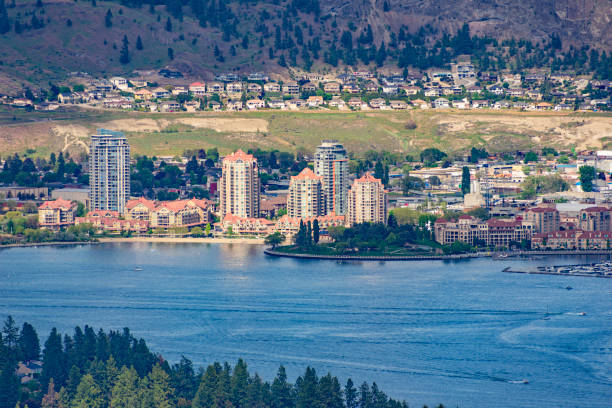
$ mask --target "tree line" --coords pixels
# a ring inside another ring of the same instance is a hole
[[[328,373],[320,377],[311,366],[291,384],[288,380],[285,368],[281,365],[275,378],[267,383],[256,373],[250,373],[246,363],[241,359],[233,366],[216,362],[196,371],[190,360],[183,356],[178,363],[171,364],[160,355],[150,351],[144,340],[135,338],[128,328],[118,331],[95,330],[90,326],[76,327],[72,335],[62,334],[53,327],[42,349],[35,328],[25,322],[20,330],[13,319],[9,315],[0,334],[0,408],[30,407],[57,408],[154,408],[190,407],[195,408],[403,408],[408,404],[388,397],[375,383],[369,384],[365,382],[358,386],[349,378],[343,387],[337,377]],[[15,372],[19,361],[36,360],[40,358],[43,363],[42,373],[33,381],[22,386]]]

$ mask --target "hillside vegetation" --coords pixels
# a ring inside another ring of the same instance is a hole
[[[286,75],[289,68],[324,72],[348,66],[359,68],[425,69],[434,66],[445,66],[459,54],[471,54],[481,70],[507,68],[513,70],[537,67],[594,72],[600,77],[611,77],[612,57],[607,56],[612,46],[612,8],[609,0],[588,0],[577,2],[571,0],[510,2],[502,0],[485,1],[463,0],[388,0],[380,1],[256,0],[252,1],[168,0],[146,3],[139,0],[104,1],[44,0],[0,0],[0,90],[11,90],[48,88],[48,81],[62,81],[73,71],[84,71],[97,75],[125,74],[135,69],[156,69],[167,66],[191,76],[209,78],[215,73],[231,70],[246,72],[258,70]],[[126,39],[127,58],[119,60]]]
[[[562,149],[612,148],[612,115],[600,114],[517,113],[513,112],[477,111],[464,112],[460,111],[362,112],[298,112],[276,111],[224,113],[209,112],[164,114],[156,113],[82,111],[47,113],[0,110],[0,142],[2,155],[29,152],[34,155],[48,155],[51,151],[66,150],[74,156],[85,151],[89,135],[99,127],[123,131],[128,136],[133,154],[164,155],[182,154],[183,150],[218,147],[221,153],[227,153],[237,148],[255,148],[310,152],[324,139],[338,139],[346,145],[349,151],[359,154],[372,149],[415,154],[428,147],[435,147],[452,154],[469,150],[472,146],[484,147],[490,152],[505,152],[550,146]]]

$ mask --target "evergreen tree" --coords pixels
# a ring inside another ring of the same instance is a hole
[[[21,352],[21,358],[24,360],[38,360],[40,357],[40,344],[38,336],[33,326],[26,322],[24,323],[20,334],[19,341],[19,345]]]
[[[4,336],[4,341],[5,345],[9,348],[15,348],[18,346],[19,330],[12,316],[10,314],[5,321],[3,327],[2,332]]]
[[[461,190],[463,194],[464,195],[470,193],[471,186],[470,171],[468,167],[464,166],[462,169],[462,177]]]
[[[247,369],[246,363],[240,358],[235,366],[231,380],[231,402],[233,406],[238,407],[247,406],[248,399],[247,392],[249,380],[249,375]]]
[[[287,381],[287,377],[286,373],[285,368],[281,365],[278,370],[277,375],[273,382],[271,388],[272,408],[292,408],[295,406],[292,393],[292,389],[291,385]]]
[[[248,49],[249,45],[249,39],[247,34],[245,34],[242,40],[242,42],[241,44],[243,49]]]
[[[128,64],[130,62],[130,58],[128,46],[129,42],[126,35],[124,35],[122,42],[122,48],[120,52],[120,60],[119,58],[120,63],[124,64]]]
[[[136,48],[138,50],[143,50],[143,44],[140,36],[137,37]]]
[[[222,369],[219,363],[215,363],[208,366],[204,374],[192,403],[192,408],[208,408],[214,406],[216,392],[219,381],[219,375]]]
[[[148,376],[149,384],[149,391],[155,408],[173,408],[174,406],[172,400],[175,392],[170,383],[170,377],[158,363],[153,368],[151,372]]]
[[[398,227],[398,223],[396,218],[393,212],[390,212],[387,221],[387,225],[389,228],[390,229],[397,229]]]
[[[7,11],[5,5],[5,0],[0,0],[0,34],[4,34],[10,31],[11,30],[11,26]]]
[[[358,408],[358,404],[357,391],[354,387],[354,385],[350,377],[347,381],[344,392],[345,398],[346,408]]]
[[[52,378],[58,386],[63,385],[67,378],[67,370],[65,365],[66,361],[66,357],[63,353],[61,336],[57,332],[56,328],[53,328],[45,344],[43,355],[43,368],[41,376],[41,384],[43,389],[47,388]]]
[[[77,388],[77,391],[69,408],[102,408],[105,406],[104,397],[100,388],[89,373],[83,376]]]
[[[374,177],[380,180],[382,180],[384,177],[384,168],[381,160],[378,160],[376,163],[374,171]]]
[[[174,53],[173,48],[169,47],[171,48],[168,48],[168,58],[171,60],[175,59],[174,58]]]
[[[186,400],[192,400],[198,387],[193,367],[193,363],[188,359],[182,356],[180,362],[172,367],[171,374],[171,385],[176,391],[177,398],[182,398]]]
[[[105,17],[105,26],[108,28],[112,27],[112,21],[113,15],[110,9],[108,9],[106,14]]]
[[[170,18],[171,17],[168,17],[166,22],[165,27],[166,31],[171,32],[172,32],[172,22]]]
[[[315,245],[318,244],[320,237],[320,229],[318,221],[318,219],[314,218],[312,230],[313,241]]]
[[[309,408],[318,406],[317,402],[319,398],[318,391],[318,379],[315,371],[312,367],[307,367],[305,374],[296,381],[296,408]]]
[[[9,352],[4,356],[5,361],[0,364],[0,408],[14,408],[18,400],[19,394],[20,382],[15,373],[17,366],[16,356],[13,353]]]

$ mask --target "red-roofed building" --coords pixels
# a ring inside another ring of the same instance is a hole
[[[364,176],[354,181],[348,193],[348,207],[346,221],[348,227],[358,223],[368,222],[373,223],[386,223],[387,219],[387,195],[381,180],[374,178],[370,173],[366,173]]]
[[[580,211],[578,217],[578,229],[585,231],[611,231],[610,211],[611,212],[610,208],[604,207],[589,207]]]
[[[39,225],[42,227],[53,229],[59,229],[66,226],[74,224],[77,207],[76,203],[60,198],[56,199],[58,200],[46,201],[38,207]]]
[[[206,94],[206,90],[205,83],[199,82],[194,82],[189,85],[189,91],[193,96],[200,97],[204,97]]]
[[[306,167],[297,175],[291,177],[287,202],[287,213],[289,217],[296,218],[316,217],[325,214],[325,204],[323,196],[322,182],[323,176],[317,176],[310,168]]]
[[[534,235],[531,240],[531,248],[541,250],[547,249],[556,250],[561,250],[565,249],[570,250],[580,249],[581,250],[604,249],[611,249],[612,232],[608,231],[591,231],[570,230],[566,231],[559,231]]]
[[[151,228],[192,227],[206,224],[212,220],[211,214],[214,210],[214,205],[211,201],[203,199],[190,199],[158,202],[142,198],[131,200],[126,203],[126,213],[125,215],[127,220],[140,220],[147,221]]]
[[[534,233],[545,233],[559,231],[561,221],[559,211],[551,207],[534,207],[526,210],[523,215],[526,222],[530,222],[532,224]]]
[[[274,223],[273,221],[262,218],[239,217],[232,214],[226,214],[221,222],[215,225],[215,230],[220,232],[244,235],[268,235],[273,231]]]
[[[118,234],[125,232],[147,233],[149,226],[148,221],[142,220],[132,220],[120,219],[118,211],[102,210],[95,210],[90,212],[84,217],[77,217],[75,221],[75,225],[84,224],[92,224],[99,233],[103,232]]]
[[[318,222],[320,230],[320,234],[326,235],[329,227],[334,226],[343,226],[345,223],[345,217],[332,212],[324,216],[303,218],[291,217],[287,215],[282,216],[276,223],[274,227],[274,232],[279,232],[286,236],[294,236],[299,230],[300,220],[304,223],[314,222],[315,218]]]
[[[462,215],[455,221],[451,221],[443,219],[438,219],[434,225],[435,240],[443,245],[451,244],[456,241],[463,242],[472,245],[479,243],[494,247],[503,247],[508,248],[514,243],[519,243],[524,240],[530,240],[532,233],[532,224],[519,217],[512,219],[492,219],[483,221],[468,215]]]

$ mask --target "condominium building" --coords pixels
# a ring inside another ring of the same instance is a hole
[[[380,179],[374,178],[370,173],[366,173],[363,177],[355,180],[348,194],[348,208],[346,222],[349,226],[359,223],[367,222],[374,223],[385,223],[387,219],[387,201],[386,192]]]
[[[610,209],[606,207],[590,207],[581,210],[578,216],[578,225],[580,230],[587,231],[611,231]]]
[[[526,210],[523,216],[524,220],[532,224],[534,233],[538,234],[559,231],[560,227],[560,214],[555,208],[547,207],[534,207]]]
[[[289,192],[287,200],[287,213],[290,217],[301,218],[321,216],[325,214],[325,207],[323,199],[322,180],[322,176],[318,176],[309,168],[305,168],[296,176],[292,176],[290,181]]]
[[[224,158],[222,164],[222,176],[219,182],[220,204],[219,211],[221,220],[225,218],[225,215],[230,214],[244,218],[257,218],[259,215],[260,186],[257,161],[254,156],[239,150],[234,153]]]
[[[62,227],[69,225],[74,224],[75,217],[77,209],[77,204],[73,202],[59,198],[56,200],[46,201],[38,207],[39,226],[54,229],[59,229]]]
[[[342,144],[334,140],[327,140],[317,147],[314,157],[314,170],[315,174],[322,177],[322,183],[326,214],[334,213],[338,215],[345,215],[347,210],[348,177],[349,173],[348,166],[348,156],[346,150]]]
[[[89,166],[90,170],[90,210],[109,210],[123,213],[130,194],[130,147],[123,133],[99,128],[97,134],[91,136]]]
[[[214,203],[205,199],[191,199],[168,201],[153,201],[141,197],[141,198],[127,201],[125,217],[128,220],[139,220],[148,221],[150,228],[191,227],[204,225],[212,221],[211,215],[214,209]]]

